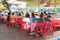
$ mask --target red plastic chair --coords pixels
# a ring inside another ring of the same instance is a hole
[[[16,20],[16,24],[21,24],[21,30],[28,30],[27,27],[26,23],[27,24],[24,20],[23,22],[23,18],[17,18]]]
[[[22,29],[25,33],[24,34],[24,40],[26,40],[27,36],[27,33],[29,29],[27,27],[27,23],[23,21],[22,24],[22,26],[20,30],[20,35],[22,35]]]
[[[54,19],[56,20],[52,20],[52,21],[54,28],[53,27],[54,30],[53,31],[55,32],[57,27],[60,28],[60,20]]]
[[[27,30],[23,28],[26,27],[26,22],[22,22],[22,26],[21,29],[23,30]]]
[[[57,27],[60,28],[60,20],[52,20],[53,30],[51,31],[55,32]]]
[[[16,18],[16,28],[19,25],[20,26],[20,34],[22,36],[22,31],[26,30],[26,29],[24,29],[24,26],[26,25],[26,22],[23,22],[23,18]],[[20,24],[20,25],[19,24]]]
[[[60,28],[60,20],[56,20],[57,26],[58,27]]]
[[[50,35],[50,31],[52,31],[52,35],[54,35],[54,31],[53,27],[54,29],[52,22],[46,22],[46,26],[45,31],[46,29],[46,34],[48,35],[48,39]]]
[[[5,23],[7,28],[8,27],[10,23],[6,18]],[[9,20],[10,20],[10,19],[9,18]]]
[[[29,31],[29,28],[27,27],[27,23],[23,21],[22,24],[22,29],[28,31]],[[30,26],[30,23],[29,24]]]
[[[52,35],[54,35],[54,31],[53,27],[52,22],[40,22],[42,23],[37,23],[37,27],[39,24],[40,28],[40,31],[38,30],[36,30],[36,34],[38,34],[38,32],[40,32],[42,33],[43,38],[45,38],[44,36],[48,35],[48,39],[50,35],[50,31],[52,31]],[[48,26],[48,27],[47,28],[47,26]],[[47,39],[45,39],[45,40],[46,40]]]
[[[55,32],[56,30],[56,25],[57,27],[56,23],[57,25],[56,20],[52,20],[52,24],[54,29],[53,31]]]
[[[10,18],[9,24],[13,25],[11,26],[14,27],[15,23],[16,22],[14,17],[10,17]]]
[[[16,20],[17,24],[21,24],[21,29],[24,30],[28,30],[27,27],[26,22],[23,21],[23,18],[17,18]],[[24,28],[26,25],[26,29]]]
[[[46,33],[45,27],[45,23],[43,22],[39,22],[41,23],[36,23],[36,26],[40,26],[40,30],[36,29],[36,36],[40,31],[42,34],[43,39]]]
[[[1,18],[3,16],[0,16],[0,20]]]
[[[16,26],[18,26],[18,24],[22,24],[20,26],[22,27],[23,18],[16,18]]]
[[[16,22],[14,17],[10,17],[8,22],[7,18],[6,20],[5,23],[6,21],[6,26],[12,25],[10,26],[14,27],[15,23]]]

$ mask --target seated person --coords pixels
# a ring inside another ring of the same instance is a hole
[[[40,17],[36,19],[38,23],[39,22],[43,22],[43,12],[41,12]]]
[[[44,22],[44,21],[43,18],[44,20],[43,13],[44,12],[41,12],[40,17],[36,19],[36,23]],[[36,30],[40,30],[40,26],[38,25],[37,24],[33,33],[30,34],[33,35],[34,35],[36,31]],[[38,34],[39,34],[39,33],[38,32]]]
[[[44,10],[44,17],[45,21],[47,21],[51,22],[51,15],[47,14]]]
[[[23,27],[22,26],[23,19],[20,12],[17,18],[16,16],[16,22],[18,26],[19,24],[19,27]]]
[[[11,12],[9,12],[6,20],[6,25],[8,26],[10,22],[10,18]]]
[[[10,21],[10,17],[11,13],[9,11],[7,18],[8,23]]]
[[[52,25],[51,20],[52,22],[51,18],[52,20],[51,15],[48,15],[45,11],[44,13],[44,18],[46,25],[46,27],[44,27],[48,30],[47,31],[51,28],[49,27],[53,27],[50,25]]]
[[[36,26],[35,27],[36,23],[36,20],[35,15],[36,14],[32,13],[31,21],[30,32],[32,33],[34,30]]]
[[[15,21],[15,17],[13,12],[10,16],[10,23],[14,23]]]
[[[26,15],[25,19],[24,17],[23,20],[25,23],[26,21],[26,26],[25,24],[24,29],[29,29],[30,25],[30,16],[27,12]]]

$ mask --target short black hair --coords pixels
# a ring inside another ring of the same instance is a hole
[[[2,16],[4,15],[3,13]]]
[[[11,12],[9,12],[7,18],[8,21],[10,21],[10,16]]]
[[[14,13],[11,14],[14,15]]]
[[[12,12],[8,12],[8,15],[12,14],[10,13]]]
[[[18,16],[21,16],[21,14],[20,12]]]
[[[27,13],[26,12],[26,17],[30,17],[31,16]]]
[[[43,12],[41,12],[40,17],[43,17]]]
[[[51,15],[46,16],[49,17],[51,17]]]
[[[32,12],[32,16],[34,19],[35,15],[34,17],[34,12]]]
[[[44,14],[47,15],[46,11],[44,11]]]

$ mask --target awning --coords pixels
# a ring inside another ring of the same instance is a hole
[[[6,1],[10,4],[16,4],[18,8],[26,8],[27,2],[15,1],[11,1],[13,2]]]
[[[24,5],[28,4],[26,2],[16,1],[11,1],[13,2],[7,1],[9,4],[15,4]]]

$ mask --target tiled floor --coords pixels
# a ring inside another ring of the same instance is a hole
[[[25,32],[20,33],[20,30],[18,28],[6,27],[5,24],[0,24],[0,40],[35,40],[35,38],[34,37],[27,35],[29,36],[26,35],[25,37]],[[45,40],[54,40],[58,37],[60,36],[60,31],[56,31],[58,32],[55,32],[55,36],[51,38]],[[41,38],[39,38],[39,40],[43,39]]]

